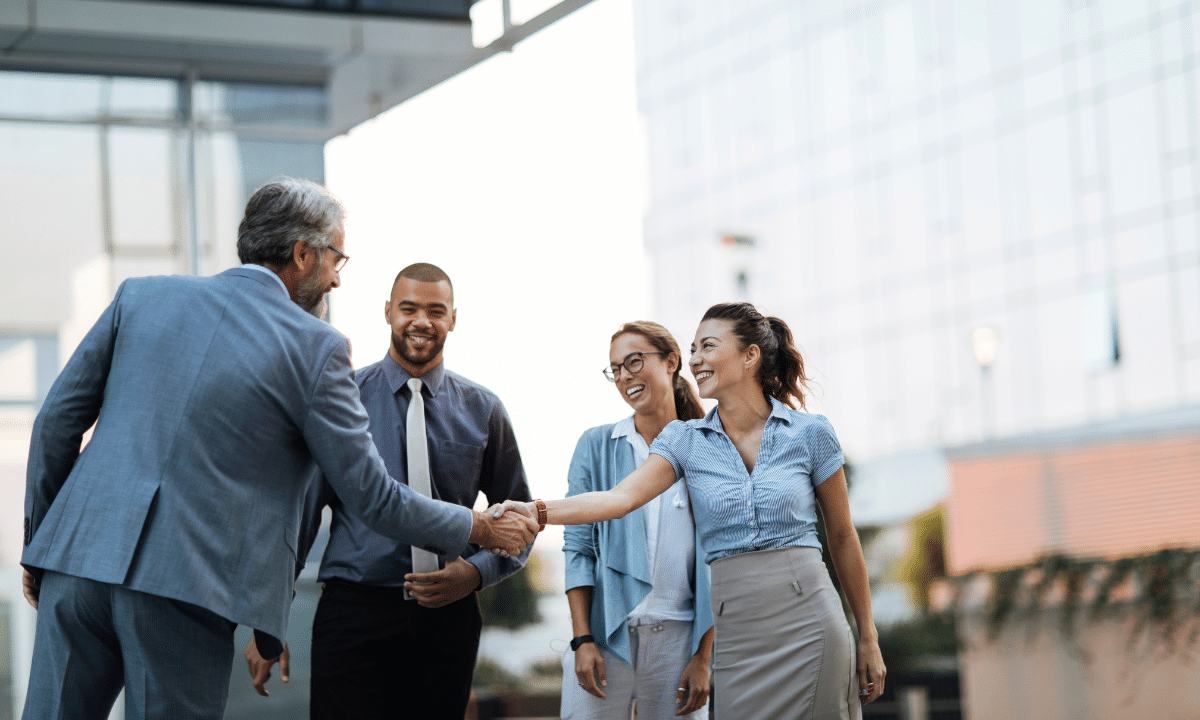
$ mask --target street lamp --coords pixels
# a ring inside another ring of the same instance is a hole
[[[974,357],[980,368],[981,380],[980,409],[981,415],[982,433],[985,438],[993,436],[995,429],[995,392],[990,370],[996,358],[998,346],[998,333],[995,328],[985,326],[974,329],[971,334],[971,343]]]
[[[981,368],[990,368],[995,359],[998,345],[998,333],[993,327],[979,327],[971,332],[971,343],[975,359]]]

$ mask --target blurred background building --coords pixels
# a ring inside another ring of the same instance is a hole
[[[887,531],[875,533],[877,613],[887,623],[925,604],[929,598],[888,589],[913,533],[908,522],[942,502],[946,511],[946,566],[952,576],[1015,570],[1049,556],[1110,562],[1200,542],[1200,256],[1197,236],[1200,142],[1196,53],[1200,43],[1200,7],[1171,0],[905,0],[820,2],[635,0],[639,103],[648,125],[652,198],[644,229],[653,264],[655,314],[673,327],[692,327],[709,303],[746,298],[791,323],[819,387],[812,409],[830,416],[858,470],[851,500],[856,523]],[[961,619],[964,701],[972,718],[1189,717],[1200,713],[1197,667],[1180,654],[1117,653],[1130,629],[1120,621],[1078,628],[1079,645],[1112,661],[1089,664],[1061,638],[1024,650],[1020,642],[988,643],[975,620],[1004,595],[986,581]],[[1195,556],[1184,554],[1171,566],[1180,607],[1196,598]],[[1110,573],[1099,568],[1081,585],[1089,598]],[[1126,597],[1134,607],[1145,578]]]

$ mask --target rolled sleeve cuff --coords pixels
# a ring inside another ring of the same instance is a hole
[[[827,460],[814,474],[814,478],[813,487],[818,486],[834,474],[845,462],[843,455],[839,453],[835,456]]]
[[[666,460],[672,465],[677,477],[684,477],[682,462],[689,449],[688,437],[684,435],[686,426],[681,421],[674,421],[662,430],[649,449],[650,453],[658,455]]]
[[[675,472],[677,478],[683,477],[683,469],[679,461],[671,454],[670,450],[659,447],[651,447],[651,454],[658,455],[668,461],[672,466]]]
[[[568,556],[566,560],[565,581],[565,586],[567,590],[578,587],[595,585],[595,560],[582,555]]]

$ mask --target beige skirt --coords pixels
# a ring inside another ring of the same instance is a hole
[[[860,720],[861,714],[856,673],[855,640],[818,549],[793,547],[741,554],[717,560],[711,564],[711,600],[716,629],[714,657],[714,697],[716,720]]]

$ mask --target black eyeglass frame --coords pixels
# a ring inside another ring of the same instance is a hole
[[[628,354],[618,367],[624,368],[631,376],[637,374],[641,370],[644,365],[644,356],[649,355],[662,355],[669,354],[665,351],[639,351]],[[617,370],[611,365],[602,369],[602,373],[609,382],[616,382],[617,374]],[[636,364],[636,367],[631,367],[631,364]]]
[[[326,248],[332,250],[340,257],[335,263],[333,268],[335,272],[339,272],[343,269],[350,259],[350,257],[332,245],[330,245]]]

